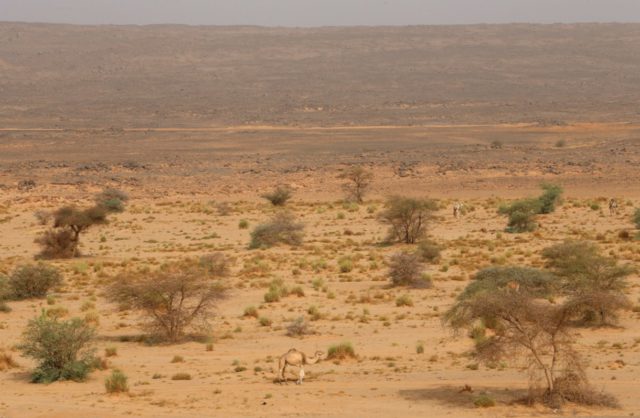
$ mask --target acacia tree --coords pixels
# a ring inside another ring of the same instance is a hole
[[[224,288],[218,281],[212,280],[226,274],[226,269],[219,257],[211,258],[204,257],[196,261],[190,260],[165,265],[156,271],[120,274],[109,288],[108,295],[111,300],[143,311],[149,318],[149,326],[152,332],[160,335],[170,342],[178,342],[185,334],[186,330],[199,320],[203,326],[207,326],[216,302],[224,296]]]
[[[86,209],[80,209],[73,206],[66,206],[56,211],[53,215],[54,220],[53,229],[47,231],[35,241],[41,245],[42,249],[39,257],[46,258],[69,258],[78,256],[78,249],[80,234],[88,229],[92,226],[106,223],[107,210],[100,206],[96,206]]]
[[[615,259],[602,255],[599,249],[595,244],[584,241],[567,241],[544,249],[542,254],[548,266],[559,278],[560,290],[562,294],[572,297],[574,301],[584,308],[583,317],[584,322],[598,322],[603,325],[615,320],[619,310],[629,308],[631,304],[628,298],[624,293],[626,286],[626,277],[635,271],[630,265],[619,265]]]
[[[351,166],[343,173],[339,177],[348,181],[343,186],[343,188],[347,194],[348,198],[358,203],[363,203],[364,195],[370,187],[373,179],[373,173],[361,166]]]
[[[71,258],[79,255],[78,248],[81,234],[92,226],[107,223],[107,215],[111,213],[122,212],[124,208],[124,202],[128,201],[128,196],[124,193],[115,189],[106,189],[95,196],[95,205],[85,209],[81,209],[74,206],[66,206],[59,209],[52,214],[53,222],[53,227],[42,234],[36,241],[41,247],[40,258]]]
[[[583,308],[578,301],[569,301],[559,304],[553,304],[540,297],[554,289],[553,276],[540,270],[509,267],[481,271],[473,282],[459,296],[455,304],[444,316],[444,322],[456,330],[480,326],[491,331],[489,337],[485,334],[476,339],[474,354],[481,362],[494,363],[501,360],[524,361],[529,369],[531,378],[530,385],[533,389],[540,377],[546,387],[542,399],[555,405],[565,400],[584,403],[602,404],[612,406],[616,404],[615,399],[593,390],[588,383],[582,361],[574,347],[575,335],[571,332],[576,314]]]
[[[390,225],[389,235],[388,239],[392,241],[397,241],[412,244],[424,235],[426,225],[432,214],[437,208],[437,203],[429,199],[420,199],[396,196],[393,196],[387,199],[386,208],[380,215],[381,221]]]

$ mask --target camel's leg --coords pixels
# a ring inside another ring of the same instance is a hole
[[[287,364],[285,363],[282,367],[280,373],[280,383],[288,384],[287,383],[286,372],[286,368]]]
[[[301,365],[299,373],[299,378],[297,382],[298,385],[302,384],[303,380],[305,375],[303,367]]]

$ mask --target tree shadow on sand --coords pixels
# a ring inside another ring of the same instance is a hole
[[[415,401],[434,401],[442,405],[461,407],[465,408],[474,407],[474,400],[481,395],[487,395],[495,399],[497,404],[510,404],[529,395],[527,389],[501,389],[493,387],[474,387],[470,390],[464,390],[459,386],[440,386],[438,387],[420,389],[400,390],[398,394],[406,400]]]

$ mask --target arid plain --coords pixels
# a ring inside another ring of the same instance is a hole
[[[640,276],[629,274],[625,291],[633,307],[622,312],[617,326],[579,328],[574,334],[577,350],[588,362],[587,374],[593,386],[619,398],[619,410],[566,403],[559,411],[539,403],[531,407],[517,401],[528,394],[526,365],[511,361],[489,368],[472,357],[474,342],[466,333],[454,334],[441,319],[477,272],[486,266],[542,266],[541,249],[568,239],[590,240],[621,263],[639,264],[640,248],[631,216],[640,205],[640,121],[637,104],[640,93],[640,25],[483,26],[479,27],[308,29],[149,27],[83,27],[0,23],[0,273],[9,275],[19,264],[31,262],[40,249],[34,241],[47,228],[33,216],[37,210],[52,211],[66,205],[88,206],[103,188],[116,188],[130,195],[126,210],[81,234],[81,258],[47,261],[63,271],[64,283],[51,291],[49,298],[7,302],[10,312],[0,312],[0,346],[18,365],[0,371],[0,415],[9,417],[216,416],[455,416],[629,416],[640,412],[637,376],[640,369]],[[123,271],[214,253],[225,254],[232,266],[224,280],[228,295],[217,304],[208,336],[172,344],[142,342],[141,311],[121,307],[107,299],[107,286]],[[29,383],[34,363],[17,349],[26,325],[44,309],[57,309],[62,318],[86,317],[97,330],[97,355],[104,357],[107,369],[93,371],[85,382]],[[427,224],[427,236],[441,248],[440,257],[422,266],[434,285],[430,288],[391,287],[388,272],[390,255],[416,246],[404,244],[382,245],[389,229],[379,218],[390,195],[436,198],[439,207]],[[303,245],[248,250],[251,231],[278,210],[259,196],[282,184],[294,192],[287,207],[305,227]],[[505,233],[507,217],[498,213],[499,205],[537,194],[542,181],[562,185],[564,200],[555,212],[540,216],[538,230],[519,234]],[[303,385],[277,385],[278,357],[292,347],[310,354],[343,342],[352,343],[356,358],[323,361],[305,368],[307,376]],[[342,172],[355,165],[374,173],[363,204],[344,202]],[[104,381],[117,368],[129,376],[129,393],[106,394]],[[264,300],[271,283],[278,279],[297,291],[272,303]],[[286,336],[288,325],[303,316],[313,332],[302,337]],[[483,394],[495,399],[495,407],[478,409],[473,402]],[[452,217],[454,203],[465,203],[465,216]],[[615,197],[620,207],[611,214],[606,204]],[[172,380],[179,373],[188,373],[191,380]],[[245,315],[247,307],[256,307],[257,315]],[[397,303],[408,295],[410,304]]]

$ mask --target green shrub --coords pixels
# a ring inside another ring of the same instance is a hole
[[[107,212],[116,213],[123,212],[125,208],[124,204],[130,199],[127,194],[119,190],[111,188],[109,188],[96,195],[95,199],[96,205],[104,208]]]
[[[557,205],[560,201],[563,190],[560,186],[548,183],[542,184],[543,194],[538,198],[541,204],[539,213],[543,214],[547,214],[551,213],[555,211]]]
[[[239,229],[247,229],[249,226],[249,222],[247,220],[243,219],[241,220],[240,220],[238,225]]]
[[[91,346],[95,336],[95,330],[79,318],[61,321],[56,318],[49,318],[43,310],[42,315],[29,321],[20,348],[23,354],[36,360],[38,365],[32,376],[32,381],[38,383],[46,383],[58,380],[69,380],[80,381],[84,380],[92,368],[94,361],[94,351]]]
[[[527,199],[516,201],[510,204],[499,208],[499,213],[508,216],[508,221],[507,232],[513,232],[517,233],[526,232],[531,232],[537,228],[537,224],[535,221],[535,216],[540,213],[542,204],[539,199]]]
[[[181,372],[182,373],[177,373],[172,376],[171,379],[174,380],[191,380],[191,376],[189,373]]]
[[[128,378],[122,371],[116,369],[112,371],[110,376],[105,379],[105,387],[107,393],[119,393],[128,392],[129,390],[127,382]]]
[[[327,359],[334,359],[341,360],[349,358],[356,358],[355,350],[350,342],[344,342],[339,344],[330,346],[327,353]]]
[[[8,283],[13,298],[17,299],[38,298],[45,297],[48,291],[53,287],[60,285],[62,282],[62,277],[59,271],[55,267],[49,266],[44,263],[39,263],[20,266],[11,274]]]
[[[286,212],[282,212],[275,215],[270,222],[259,225],[251,232],[251,241],[249,247],[250,249],[263,248],[268,248],[281,243],[293,246],[298,246],[302,244],[303,238],[303,232],[304,226],[296,222],[294,216],[290,213]]]
[[[640,229],[640,208],[639,208],[635,210],[633,217],[633,221],[638,229]]]
[[[272,205],[277,206],[284,206],[288,200],[292,197],[292,190],[286,187],[282,186],[278,186],[275,190],[269,193],[266,193],[261,196],[269,201]]]

